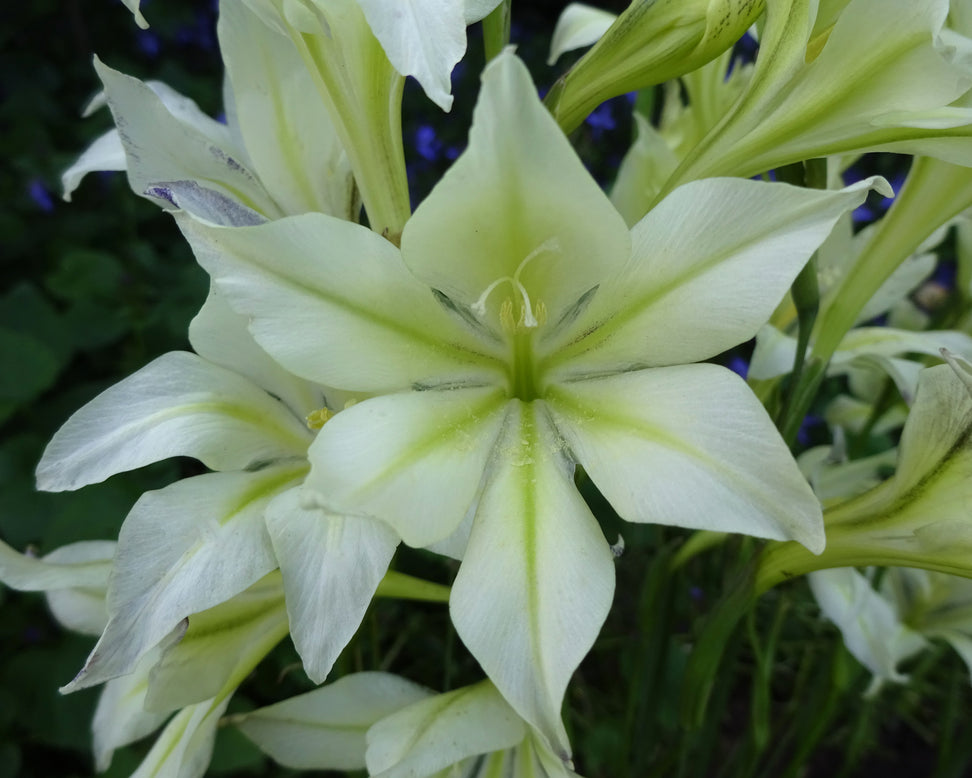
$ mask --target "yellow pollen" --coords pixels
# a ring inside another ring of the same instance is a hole
[[[548,314],[545,304],[541,299],[538,299],[535,306],[535,315],[538,325],[542,325],[546,323]]]
[[[306,422],[308,427],[313,430],[320,430],[328,420],[333,417],[334,413],[326,407],[314,411],[306,416]]]

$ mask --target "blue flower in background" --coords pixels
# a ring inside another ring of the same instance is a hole
[[[34,177],[28,183],[27,190],[30,197],[40,210],[46,213],[52,213],[55,207],[54,202],[48,189],[40,178]]]
[[[430,124],[423,124],[418,126],[415,132],[414,137],[415,148],[420,157],[432,163],[441,157],[443,149],[443,144],[437,137],[435,129]]]

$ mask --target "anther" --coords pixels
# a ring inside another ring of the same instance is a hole
[[[324,425],[334,414],[330,409],[324,407],[314,411],[306,416],[306,423],[309,428],[313,430],[320,430]]]

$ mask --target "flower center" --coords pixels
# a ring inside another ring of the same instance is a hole
[[[533,332],[547,320],[547,310],[542,298],[532,299],[521,278],[523,271],[530,262],[540,255],[551,252],[558,253],[561,246],[556,238],[549,238],[534,249],[520,262],[512,276],[503,276],[490,283],[470,309],[482,320],[487,316],[487,303],[494,290],[507,283],[511,285],[513,294],[506,297],[499,306],[499,318],[502,329],[509,339],[511,349],[508,374],[511,395],[527,402],[538,397],[539,384],[533,352]]]

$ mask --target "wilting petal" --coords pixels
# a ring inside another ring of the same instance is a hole
[[[267,526],[283,578],[291,635],[306,672],[314,683],[322,683],[330,672],[334,662],[357,630],[398,546],[399,537],[382,522],[365,518],[339,516],[300,506],[298,489],[292,489],[277,497],[267,509]]]
[[[212,473],[180,481],[164,489],[142,495],[122,526],[108,598],[110,621],[79,675],[64,688],[65,692],[87,687],[132,671],[143,654],[176,629],[187,616],[211,608],[244,590],[277,566],[264,521],[265,507],[274,496],[294,484],[304,475],[306,464],[270,467],[256,472]]]
[[[449,610],[459,636],[512,707],[528,722],[541,731],[564,762],[569,759],[570,749],[559,712],[568,680],[598,635],[611,603],[614,586],[613,557],[600,528],[573,484],[573,468],[541,403],[515,403],[496,448],[503,454],[497,457],[486,482],[462,565],[453,587]]]
[[[200,128],[200,122],[190,123],[173,114],[153,90],[141,82],[108,67],[96,59],[95,66],[104,84],[107,98],[126,152],[129,182],[136,193],[143,194],[154,184],[161,181],[193,181],[204,188],[213,190],[265,216],[279,216],[281,212],[248,166],[244,150],[234,148],[226,127],[210,119]]]
[[[482,351],[491,347],[467,328],[457,327],[455,319],[428,288],[410,275],[392,244],[364,227],[320,214],[305,214],[249,228],[226,229],[204,225],[184,217],[177,220],[199,260],[234,309],[251,318],[250,329],[259,344],[277,361],[295,374],[326,385],[354,391],[400,390],[431,378],[446,383],[484,383],[495,376],[494,357]]]
[[[680,364],[706,359],[752,337],[774,310],[804,264],[829,233],[840,216],[862,203],[871,187],[890,193],[883,179],[874,178],[837,191],[804,189],[787,185],[732,179],[716,179],[693,182],[675,191],[632,228],[632,259],[621,274],[598,290],[588,310],[546,348],[551,351],[559,342],[565,344],[550,360],[572,375],[586,371],[592,374],[649,366]]]
[[[623,220],[594,181],[539,99],[526,67],[509,52],[497,57],[485,70],[467,148],[409,220],[402,236],[402,258],[415,275],[464,307],[474,306],[486,294],[494,315],[505,297],[518,298],[511,282],[502,282],[493,294],[486,291],[495,282],[516,277],[531,297],[533,306],[542,301],[553,322],[582,296],[623,265],[629,255],[629,240]],[[509,130],[511,116],[516,116],[516,132]]]
[[[101,481],[114,474],[174,456],[193,456],[214,470],[236,470],[264,462],[303,455],[311,435],[304,424],[282,404],[243,377],[184,352],[167,353],[98,396],[71,417],[50,441],[37,468],[38,489],[49,491],[70,490]]]
[[[524,722],[512,709],[492,683],[484,681],[479,683],[419,701],[377,722],[367,733],[367,763],[369,774],[375,778],[408,778],[412,776],[429,776],[469,757],[515,746],[524,739],[527,730]]]
[[[344,677],[333,683],[297,697],[235,717],[233,721],[241,731],[280,764],[299,770],[317,769],[356,770],[365,769],[366,731],[376,722],[406,706],[428,697],[430,692],[400,677],[380,672],[363,672]]]
[[[561,385],[551,390],[549,406],[570,450],[619,514],[629,521],[657,523],[723,532],[739,532],[763,538],[795,539],[816,553],[825,548],[821,508],[763,407],[742,380],[728,369],[712,365],[688,365],[648,370]]]
[[[457,528],[478,495],[486,468],[505,418],[507,405],[505,394],[498,388],[486,387],[396,394],[367,400],[338,414],[324,426],[308,453],[313,467],[304,487],[309,499],[332,512],[377,517],[390,524],[407,544],[420,547],[444,539]]]

